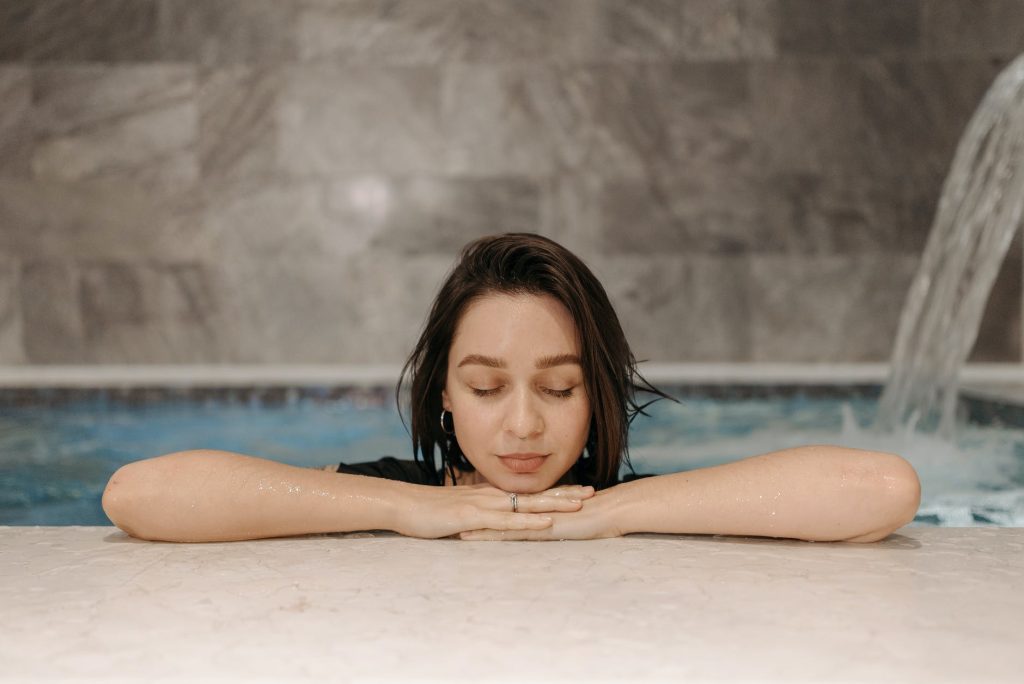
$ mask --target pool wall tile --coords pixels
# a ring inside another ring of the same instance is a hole
[[[1007,350],[1015,349],[1020,343],[1019,332],[1023,329],[1022,316],[1024,305],[1024,299],[1021,295],[1022,277],[1024,270],[1024,233],[1018,230],[1010,245],[1006,256],[996,276],[987,307],[988,312],[982,320],[978,333],[978,339],[972,351],[971,360],[977,362],[997,362],[1005,357]],[[1000,312],[999,316],[992,315],[992,312]]]
[[[298,260],[320,257],[343,257],[358,253],[366,247],[366,240],[373,234],[361,235],[350,226],[342,225],[328,208],[328,183],[321,179],[266,179],[254,177],[237,182],[225,183],[207,193],[202,210],[204,227],[212,242],[214,251],[226,272],[236,262],[255,258],[269,261],[273,259]]]
[[[120,179],[106,178],[69,182],[0,176],[0,250],[27,260],[43,259],[126,260],[143,262],[149,260],[191,260],[209,258],[214,241],[202,222],[202,203],[198,194],[161,186],[147,187]]]
[[[751,64],[751,93],[757,163],[766,170],[815,173],[844,173],[887,184],[902,182],[908,175],[912,182],[922,176],[929,180],[936,202],[940,183],[948,170],[956,145],[969,118],[1006,60],[993,59],[903,60],[878,56],[847,60],[794,57]]]
[[[443,168],[447,173],[490,176],[503,175],[543,176],[578,168],[583,163],[594,124],[589,99],[593,84],[592,72],[575,66],[550,65],[541,63],[485,64],[448,64],[440,74],[439,103],[443,148],[440,152]]]
[[[638,2],[623,3],[612,0],[597,0],[588,7],[583,3],[576,3],[579,7],[589,10],[590,31],[585,33],[590,38],[586,45],[587,57],[601,57],[610,61],[629,61],[662,60],[677,56],[680,42],[680,3],[669,0],[642,0]]]
[[[70,182],[103,178],[121,181],[129,185],[156,186],[186,190],[194,188],[199,176],[196,154],[197,110],[195,99],[196,84],[193,67],[173,65],[77,65],[54,67],[41,67],[34,70],[33,103],[36,137],[32,163],[34,175],[38,180]]]
[[[196,62],[206,65],[218,64],[257,63],[270,64],[295,58],[297,54],[295,25],[300,3],[275,0],[160,0],[159,52],[162,60]]]
[[[68,261],[27,261],[22,263],[19,284],[19,299],[23,329],[25,354],[29,363],[64,363],[87,357],[87,350],[84,339],[82,312],[79,305],[80,291],[78,275],[75,265]]]
[[[750,66],[750,104],[755,137],[754,152],[758,164],[769,170],[816,173],[831,167],[848,169],[855,158],[860,141],[859,133],[862,122],[855,87],[858,64],[844,60],[790,59],[753,62]]]
[[[23,44],[22,57],[37,61],[80,61],[107,62],[153,60],[159,58],[159,0],[96,0],[86,3],[75,0],[37,0],[32,3],[32,12],[27,18],[27,39]]]
[[[245,358],[249,362],[281,362],[289,358],[301,358],[325,364],[342,357],[348,348],[347,338],[367,328],[357,300],[344,294],[363,284],[353,276],[349,258],[333,255],[296,257],[292,250],[286,258],[269,260],[245,253],[229,254],[218,266],[226,330],[217,334],[230,358]],[[331,312],[322,316],[316,312]]]
[[[33,7],[36,3],[35,0],[10,0],[0,4],[0,60],[24,60],[27,56],[27,46],[32,42],[29,34]]]
[[[516,177],[462,177],[396,176],[367,173],[297,180],[272,180],[255,177],[225,183],[208,193],[203,211],[205,230],[226,271],[237,260],[281,258],[307,259],[360,257],[368,260],[377,249],[386,256],[436,254],[450,260],[450,255],[462,246],[467,235],[485,235],[493,230],[494,216],[501,215],[504,230],[531,230],[537,225],[542,208],[541,188],[531,179]]]
[[[1022,51],[1020,31],[1008,28],[1024,26],[1024,4],[1016,0],[976,0],[966,3],[956,0],[930,0],[922,5],[922,48],[927,55],[942,59],[952,56],[974,56],[985,55],[1012,57]]]
[[[421,176],[408,178],[390,178],[383,182],[371,177],[360,177],[336,181],[329,189],[328,204],[341,224],[354,230],[362,223],[377,226],[369,245],[374,249],[402,255],[434,254],[448,259],[462,247],[469,236],[481,236],[494,232],[494,217],[501,216],[501,231],[534,231],[538,225],[541,208],[540,190],[537,182],[528,177],[518,176],[480,177],[474,176],[438,178]]]
[[[683,257],[628,257],[602,258],[594,261],[595,274],[606,284],[609,297],[638,359],[685,358],[709,362],[748,356],[752,353],[750,298],[748,292],[748,257],[704,256],[695,255]],[[649,315],[662,323],[656,330],[647,324]]]
[[[280,99],[283,75],[280,68],[261,68],[246,64],[200,68],[197,77],[198,137],[198,162],[204,182],[204,193],[214,194],[227,182],[249,178],[267,178],[277,171],[279,125],[276,114]]]
[[[282,172],[293,177],[338,173],[363,172],[419,173],[426,174],[436,173],[444,149],[440,112],[440,74],[432,67],[355,66],[317,63],[286,68],[280,106],[276,114],[279,125],[278,154]]]
[[[577,1],[520,0],[514,3],[501,0],[479,0],[469,5],[458,0],[435,0],[431,2],[400,0],[384,3],[374,0],[339,3],[328,0],[303,2],[297,23],[299,56],[305,60],[328,60],[349,63],[404,64],[435,64],[455,62],[474,63],[566,58],[574,53],[573,29],[578,25],[580,12],[591,12],[588,4]]]
[[[945,177],[957,145],[967,123],[990,85],[1009,60],[996,58],[984,59],[957,59],[906,61],[876,58],[863,61],[856,73],[855,91],[862,114],[861,129],[861,164],[853,169],[875,170],[886,179],[895,180],[898,173],[914,176],[924,174],[935,177]],[[898,168],[893,162],[902,159]]]
[[[221,328],[219,295],[205,265],[196,263],[140,264],[101,262],[81,264],[79,273],[84,339],[90,357],[96,363],[138,362],[142,359],[156,357],[165,363],[188,363],[204,358],[223,358],[216,329]]]
[[[0,100],[4,105],[0,110],[0,176],[28,177],[34,132],[34,127],[31,115],[31,71],[25,66],[8,66],[0,65]]]
[[[782,253],[795,255],[880,253],[920,255],[926,242],[935,208],[931,201],[931,189],[938,178],[908,177],[899,182],[889,182],[837,169],[824,172],[784,171],[762,176],[754,189],[765,199],[758,205],[763,223],[760,233],[769,240],[756,251],[763,253]]]
[[[587,163],[613,178],[628,174],[658,177],[664,174],[719,173],[741,171],[748,167],[752,150],[751,100],[749,82],[749,65],[744,62],[687,62],[674,61],[649,64],[621,63],[591,68],[588,95],[594,130],[588,144]]]
[[[859,361],[886,356],[894,338],[904,296],[916,271],[918,256],[881,253],[819,257],[810,263],[788,256],[750,256],[749,292],[751,319],[752,355],[755,361],[822,362],[836,357]]]
[[[581,169],[575,171],[549,175],[540,181],[540,201],[539,232],[568,246],[587,263],[592,266],[592,259],[599,254],[601,240],[599,228],[603,217],[602,199],[606,192],[603,176],[599,169]]]
[[[887,361],[907,286],[930,229],[941,186],[961,133],[991,80],[1024,46],[1020,2],[937,0],[739,0],[389,1],[125,0],[11,0],[0,8],[0,257],[18,265],[12,318],[21,322],[22,352],[6,341],[3,363],[157,363],[174,359],[218,363],[378,363],[404,360],[456,250],[474,237],[504,231],[539,232],[559,240],[600,271],[634,345],[656,361]],[[1021,245],[1017,240],[996,281],[971,360],[1021,361]],[[110,268],[140,284],[145,322],[110,322],[126,303]]]
[[[690,2],[676,3],[679,9],[679,23],[677,53],[687,60],[734,60],[774,58],[777,54],[777,41],[779,14],[776,0],[723,0],[715,3],[701,2]]]
[[[596,241],[601,254],[650,256],[674,254],[683,259],[691,255],[743,255],[760,252],[797,249],[770,220],[772,207],[777,200],[770,196],[771,188],[763,179],[740,171],[731,172],[719,169],[709,172],[701,172],[690,169],[678,169],[654,176],[635,178],[606,178],[601,181],[601,191],[595,196],[600,212],[600,229]]]
[[[777,11],[784,20],[777,23],[777,46],[780,54],[813,54],[817,55],[850,54],[913,54],[921,44],[920,19],[924,2],[915,1],[891,2],[883,0],[778,0]]]
[[[18,304],[20,269],[17,261],[0,253],[0,364],[8,365],[21,364],[26,362],[23,340],[23,324],[21,318],[21,310]]]
[[[417,256],[403,257],[387,253],[376,253],[369,256],[362,254],[341,258],[329,256],[271,261],[238,257],[223,265],[225,314],[229,319],[228,332],[223,335],[226,350],[235,358],[241,357],[253,362],[284,363],[293,358],[304,358],[310,363],[336,363],[346,358],[356,363],[370,363],[379,356],[405,359],[416,340],[416,327],[421,326],[430,301],[450,263],[448,257]],[[376,292],[373,298],[352,297],[346,293],[370,290]],[[331,315],[318,316],[317,311],[328,311]],[[370,346],[367,339],[379,340]]]

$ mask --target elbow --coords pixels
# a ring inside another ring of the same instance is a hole
[[[913,521],[919,508],[921,499],[921,484],[917,473],[910,462],[894,454],[884,454],[888,459],[886,466],[880,470],[884,490],[887,498],[892,503],[894,530]]]
[[[879,509],[885,514],[883,524],[872,532],[844,540],[855,542],[870,542],[884,539],[897,530],[913,521],[920,507],[921,495],[921,484],[915,469],[908,461],[894,454],[885,453],[885,466],[878,469],[878,489],[881,493]]]
[[[147,529],[152,527],[154,515],[159,506],[156,501],[160,493],[174,477],[174,471],[191,452],[179,452],[173,454],[140,460],[123,465],[111,476],[102,494],[101,505],[105,514],[113,524],[129,535],[141,539],[152,540],[157,538]]]
[[[118,469],[110,478],[102,494],[101,505],[105,514],[112,523],[123,531],[132,536],[142,538],[137,530],[133,512],[138,507],[134,504],[142,498],[139,493],[139,478],[134,476],[131,468],[132,464],[128,464]]]
[[[913,522],[919,509],[921,500],[921,485],[915,469],[907,462],[907,472],[900,476],[893,488],[895,504],[897,512],[895,516],[895,524],[891,532]]]

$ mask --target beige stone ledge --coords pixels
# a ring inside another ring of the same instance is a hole
[[[1024,528],[939,528],[908,526],[876,544],[818,543],[750,537],[639,534],[603,540],[552,542],[478,542],[412,539],[385,532],[321,535],[230,543],[182,544],[142,542],[112,527],[0,527],[0,593],[5,637],[0,640],[0,680],[206,681],[265,680],[399,681],[984,682],[1020,682],[1024,653],[1019,647],[1024,618]]]

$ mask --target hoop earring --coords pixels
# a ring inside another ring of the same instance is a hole
[[[451,413],[443,409],[441,413],[440,421],[442,430],[445,434],[452,435],[454,434],[454,426],[453,417]],[[451,418],[451,429],[446,428],[445,421],[445,414],[448,413]]]

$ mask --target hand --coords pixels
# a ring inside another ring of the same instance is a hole
[[[543,541],[593,539],[621,536],[622,532],[613,524],[612,505],[614,501],[610,488],[596,493],[591,497],[583,501],[579,510],[571,513],[552,513],[553,525],[542,528],[505,529],[488,528],[459,533],[459,538],[464,540],[481,541],[520,540]]]
[[[512,512],[510,494],[487,483],[473,485],[449,487],[418,486],[414,496],[402,508],[394,530],[403,535],[424,538],[437,538],[453,536],[465,531],[478,530],[517,531],[536,531],[551,527],[552,519],[544,514],[557,512],[568,517],[583,507],[585,501],[595,495],[594,488],[571,485],[552,488],[538,493],[517,495],[518,512]]]

